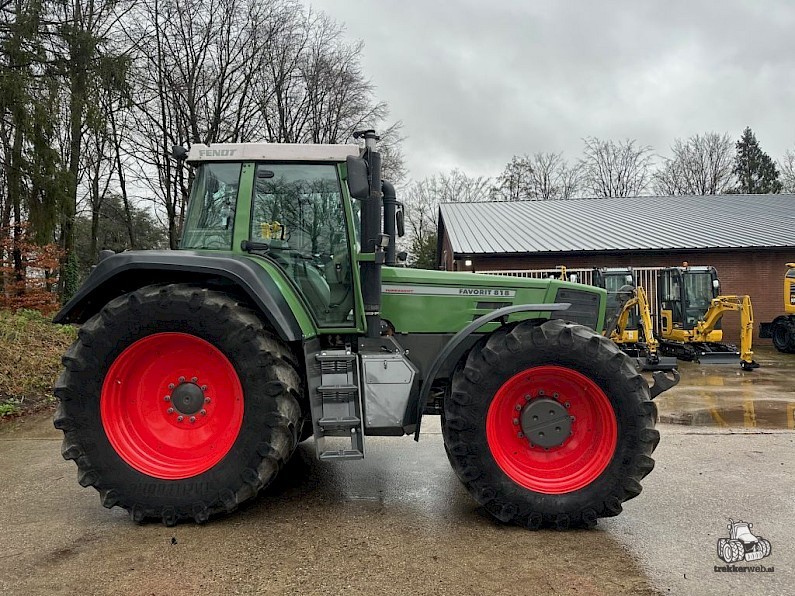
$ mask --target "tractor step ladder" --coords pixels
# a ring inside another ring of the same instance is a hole
[[[358,380],[357,356],[349,350],[326,350],[314,355],[320,374],[320,385],[316,387],[312,402],[315,442],[318,457],[323,460],[343,460],[362,459],[364,455],[364,432],[362,418],[361,397]],[[327,448],[327,437],[347,438],[351,445],[344,444],[341,448]]]

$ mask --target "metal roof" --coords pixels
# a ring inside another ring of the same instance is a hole
[[[727,195],[587,199],[507,202],[445,203],[440,206],[440,226],[444,226],[454,253],[458,255],[604,251],[769,247],[795,247],[795,194],[763,195]]]
[[[193,144],[190,148],[187,161],[191,163],[211,161],[327,161],[338,162],[345,161],[348,155],[359,155],[359,147],[355,145],[329,144],[246,143],[234,144],[219,143],[211,145]]]

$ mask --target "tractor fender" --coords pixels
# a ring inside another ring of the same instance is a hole
[[[418,399],[417,423],[414,440],[419,441],[422,413],[430,395],[432,384],[442,367],[455,353],[458,347],[473,333],[486,324],[519,312],[560,312],[570,309],[571,303],[550,303],[548,304],[530,304],[510,306],[498,309],[479,317],[455,334],[444,347],[433,361],[423,382]]]
[[[209,282],[220,287],[234,287],[245,294],[267,320],[283,341],[300,341],[303,337],[301,328],[293,312],[271,275],[251,258],[232,254],[211,254],[194,251],[148,251],[128,251],[105,258],[96,266],[75,295],[54,317],[53,322],[60,324],[85,322],[111,300],[118,296],[144,286],[160,283],[174,283]]]

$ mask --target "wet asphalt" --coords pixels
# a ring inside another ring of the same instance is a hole
[[[304,444],[274,485],[237,513],[200,526],[185,524],[170,529],[158,524],[135,525],[122,510],[104,510],[94,490],[78,486],[74,464],[60,457],[60,433],[52,428],[49,417],[39,416],[0,425],[0,593],[7,594],[549,594],[795,594],[795,483],[792,475],[795,453],[792,413],[795,402],[795,357],[757,349],[761,369],[748,373],[729,367],[682,366],[683,382],[659,398],[662,441],[655,455],[657,467],[644,482],[644,493],[626,505],[620,517],[601,521],[595,531],[529,531],[499,524],[477,508],[456,478],[445,458],[437,420],[430,419],[419,444],[408,438],[367,438],[368,457],[362,462],[317,463],[311,442]],[[753,531],[772,542],[772,555],[760,561],[735,566],[765,565],[774,572],[720,572],[716,546],[730,518],[753,522]]]

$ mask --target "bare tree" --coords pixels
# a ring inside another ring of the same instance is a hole
[[[342,26],[323,13],[315,13],[296,0],[144,0],[140,5],[140,26],[131,36],[142,39],[147,51],[141,53],[136,67],[137,110],[134,126],[136,143],[147,148],[138,154],[137,186],[147,187],[164,219],[171,248],[176,248],[188,198],[190,176],[183,166],[167,157],[172,145],[190,143],[249,142],[339,143],[351,141],[354,130],[382,125],[388,111],[385,104],[374,99],[374,87],[364,76],[360,61],[361,43],[344,43]],[[393,178],[402,177],[399,123],[385,133],[386,163]]]
[[[472,202],[490,199],[491,194],[492,180],[487,177],[471,177],[459,170],[455,169],[446,174],[438,174],[410,184],[405,194],[406,214],[412,260],[413,265],[433,268],[436,246],[439,206],[441,203],[460,202]]]
[[[498,179],[497,195],[504,200],[535,200],[568,199],[575,195],[579,186],[579,168],[568,166],[561,153],[537,153],[533,155],[514,156]]]
[[[595,197],[623,197],[640,195],[647,187],[650,179],[652,160],[651,147],[637,144],[635,140],[615,141],[586,137],[584,143],[583,156],[579,164],[583,191],[591,194]]]
[[[382,179],[390,181],[397,186],[403,183],[406,176],[406,170],[401,145],[404,138],[402,135],[402,130],[403,122],[397,121],[380,133],[379,150],[382,160]]]
[[[783,185],[782,192],[789,193],[795,193],[795,150],[789,149],[785,152],[784,158],[779,165],[781,172],[781,181]]]
[[[697,134],[685,140],[676,139],[671,148],[674,157],[665,158],[659,170],[653,175],[655,192],[662,195],[704,195],[725,193],[733,187],[734,146],[728,135],[710,132],[701,135]]]

